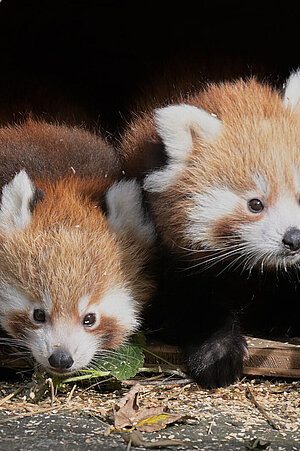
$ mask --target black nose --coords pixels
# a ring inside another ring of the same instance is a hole
[[[50,362],[51,367],[59,369],[67,369],[71,367],[73,365],[74,361],[71,356],[66,352],[62,350],[58,350],[60,351],[56,351],[48,358],[49,364]]]
[[[290,250],[295,251],[300,249],[300,230],[296,228],[291,228],[287,230],[282,240],[283,244],[290,249]]]

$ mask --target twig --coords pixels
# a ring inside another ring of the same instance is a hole
[[[174,375],[185,378],[187,377],[187,374],[183,372],[179,369],[178,368],[174,369],[172,369],[165,367],[162,368],[161,366],[153,366],[149,367],[145,367],[139,368],[139,373],[165,373],[169,374]]]
[[[115,379],[113,378],[115,377],[110,377],[110,378],[98,381],[95,383],[90,385],[85,389],[81,391],[80,390],[79,397],[82,397],[82,393],[83,394],[91,389],[96,386],[107,382]]]
[[[265,418],[270,425],[276,430],[280,430],[280,427],[273,421],[265,410],[258,402],[255,397],[253,392],[252,391],[248,385],[246,388],[246,396],[255,406]]]
[[[145,381],[141,380],[128,380],[122,381],[122,385],[129,386],[133,386],[138,383],[144,386],[149,385],[154,386],[158,386],[179,385],[183,385],[188,384],[193,382],[193,380],[188,378],[185,379],[171,380],[156,381],[152,381],[146,380]]]
[[[70,392],[70,393],[66,401],[66,403],[67,405],[70,401],[73,395],[76,388],[76,384],[74,384],[71,391]]]
[[[4,398],[3,397],[0,401],[0,406],[4,404],[9,400],[19,393],[24,389],[26,385],[22,385],[24,386],[20,387],[15,391],[9,395]]]
[[[46,379],[45,383],[48,383],[50,387],[51,397],[51,407],[53,407],[55,400],[54,387],[53,382],[51,378],[47,378],[49,379]]]
[[[208,435],[212,434],[212,426],[216,425],[215,424],[214,420],[212,420],[209,424],[209,426],[207,432]]]

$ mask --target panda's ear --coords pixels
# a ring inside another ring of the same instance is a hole
[[[168,157],[168,164],[164,169],[154,172],[146,177],[144,186],[147,191],[158,192],[163,191],[169,186],[177,172],[181,169],[182,164],[192,149],[195,139],[199,139],[205,142],[211,142],[221,133],[222,125],[221,121],[211,114],[204,110],[197,107],[185,104],[173,105],[156,110],[155,115],[156,130],[164,144],[166,153]]]
[[[286,81],[283,96],[284,105],[287,107],[291,107],[292,109],[296,109],[300,112],[300,69],[298,69],[298,70],[292,73]]]
[[[108,224],[111,230],[115,232],[117,236],[130,235],[136,240],[136,239],[143,242],[146,247],[152,245],[155,239],[155,233],[154,226],[143,207],[143,201],[142,190],[139,184],[136,180],[123,180],[113,184],[108,190],[106,194],[107,218]]]
[[[32,214],[32,205],[34,201],[36,193],[36,189],[34,184],[28,176],[25,170],[21,170],[9,183],[3,186],[2,191],[2,196],[0,206],[0,227],[4,232],[9,234],[15,231],[24,229],[29,225]]]
[[[196,136],[205,141],[211,141],[220,133],[221,127],[221,121],[204,110],[197,107],[185,104],[174,105],[159,109],[155,111],[155,120],[157,131],[166,147],[166,151],[170,158],[179,159],[184,158],[189,153],[193,146],[193,140]]]

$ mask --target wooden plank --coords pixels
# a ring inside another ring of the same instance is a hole
[[[300,339],[294,339],[292,342],[267,340],[258,338],[247,337],[249,351],[249,355],[244,362],[243,375],[256,375],[278,377],[300,378],[300,344],[294,343],[300,343]],[[159,344],[152,344],[148,346],[150,351],[183,370],[185,369],[182,355],[179,348],[174,346]],[[160,364],[163,368],[164,366],[160,360],[151,355],[146,355],[146,363],[150,365]]]
[[[300,378],[300,346],[295,339],[293,342],[281,341],[275,341],[252,338],[247,339],[249,350],[249,356],[245,361],[243,370],[244,374],[269,376],[278,377],[283,377]]]

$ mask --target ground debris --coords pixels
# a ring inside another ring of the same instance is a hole
[[[246,441],[245,445],[247,449],[253,450],[254,449],[268,449],[268,447],[272,444],[270,443],[272,442],[257,438],[254,438],[254,439]]]
[[[252,391],[248,385],[246,388],[246,395],[250,400],[257,408],[260,412],[266,419],[268,422],[274,429],[279,430],[280,428],[273,420],[265,410],[257,401]]]
[[[139,405],[138,398],[141,388],[141,384],[136,384],[121,400],[116,403],[113,409],[114,413],[114,423],[116,429],[122,429],[126,427],[134,428],[140,431],[151,432],[158,431],[165,428],[169,424],[174,423],[179,420],[183,419],[187,415],[180,413],[172,413],[167,406],[163,405],[156,407],[145,407],[141,409]]]
[[[71,415],[80,424],[88,419],[99,424],[99,430],[96,434],[95,425],[88,439],[98,440],[101,436],[105,439],[114,441],[123,440],[120,434],[122,430],[113,427],[115,405],[130,401],[133,415],[143,411],[147,413],[145,420],[152,416],[155,425],[155,415],[170,413],[177,415],[183,419],[183,423],[179,424],[180,420],[159,431],[141,433],[144,441],[167,440],[174,438],[185,442],[190,445],[188,449],[206,449],[204,443],[216,449],[245,449],[246,444],[254,446],[254,436],[263,441],[256,443],[256,449],[263,445],[264,441],[273,443],[269,449],[283,449],[287,440],[291,450],[300,449],[300,381],[282,381],[259,378],[253,379],[247,378],[228,387],[211,390],[202,389],[193,381],[182,385],[176,383],[168,385],[137,384],[138,378],[130,388],[121,384],[113,385],[107,384],[100,380],[95,384],[79,383],[66,385],[56,389],[54,397],[51,388],[51,383],[46,383],[46,377],[32,386],[32,382],[14,382],[0,381],[0,430],[12,429],[12,437],[15,424],[37,423],[48,416],[57,418]],[[280,425],[280,430],[273,428],[259,411],[256,405],[247,398],[247,391],[249,387],[256,401],[276,424]],[[167,380],[171,376],[161,374],[158,380]],[[136,416],[132,426],[124,426],[134,428],[138,423]],[[147,376],[142,381],[147,383]],[[37,394],[33,399],[32,392]]]

